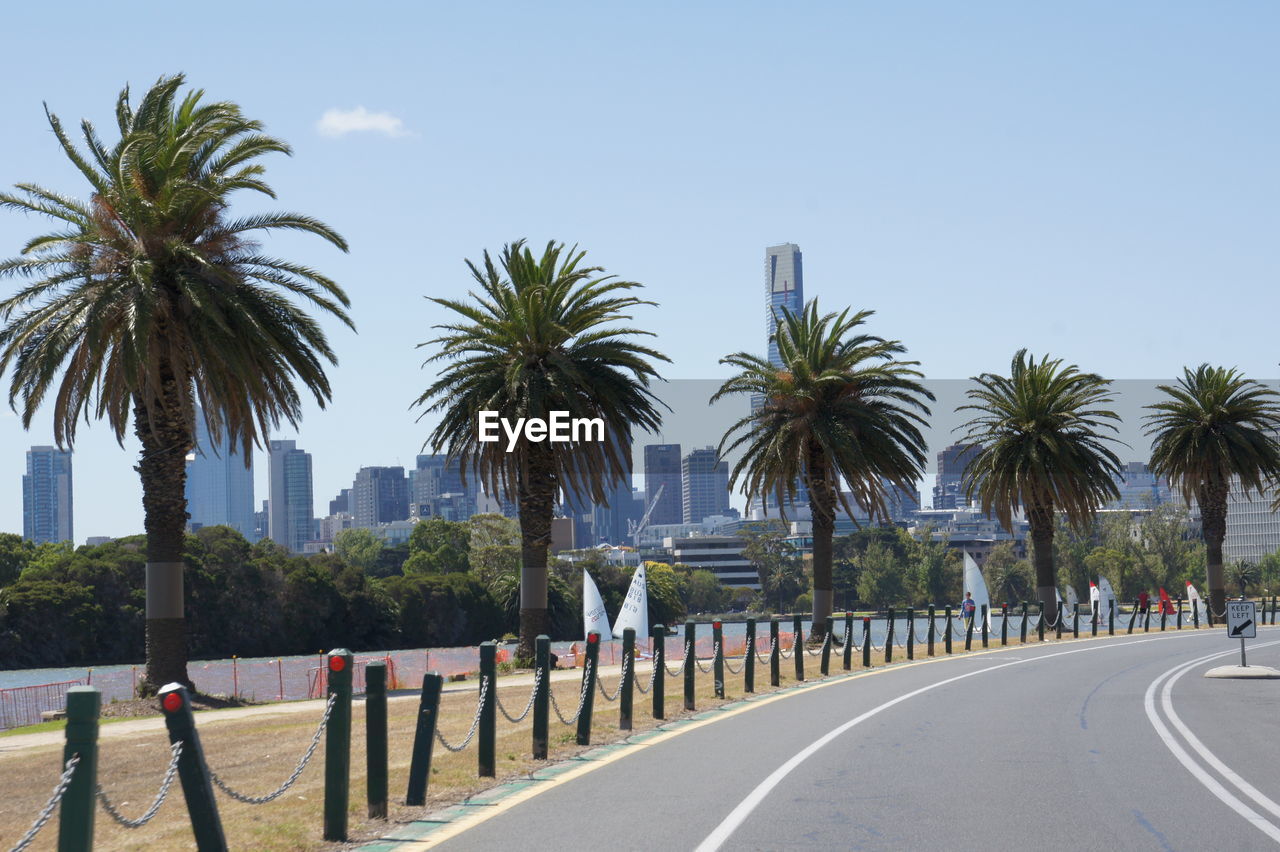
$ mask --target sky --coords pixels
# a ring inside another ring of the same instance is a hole
[[[111,140],[114,99],[126,83],[139,93],[162,75],[182,72],[211,99],[235,101],[295,151],[263,161],[278,201],[243,196],[235,211],[298,210],[327,221],[351,243],[348,255],[311,236],[271,237],[269,253],[319,268],[347,289],[357,333],[324,321],[340,363],[329,371],[334,399],[323,409],[309,402],[300,429],[278,433],[312,453],[318,512],[364,465],[412,465],[432,424],[409,405],[436,377],[417,348],[446,316],[426,296],[464,298],[470,286],[464,261],[518,239],[576,243],[609,272],[641,283],[658,306],[637,311],[635,323],[656,333],[669,380],[723,380],[726,353],[765,350],[764,250],[791,241],[803,251],[806,295],[825,308],[873,309],[868,331],[901,341],[931,381],[1006,371],[1014,351],[1027,346],[1112,378],[1169,381],[1201,361],[1233,367],[1275,386],[1280,353],[1274,345],[1280,251],[1280,51],[1280,6],[1268,2],[876,3],[512,3],[222,3],[215,17],[196,4],[68,3],[55,20],[30,3],[6,10],[8,72],[0,86],[0,188],[28,181],[82,197],[87,187],[60,153],[45,121],[42,103],[72,126],[87,117]],[[75,446],[75,539],[142,531],[135,439],[119,444],[103,422],[81,425]],[[51,419],[41,410],[26,431],[12,410],[0,407],[0,531],[22,532],[21,480],[27,447],[52,443]],[[0,210],[0,258],[49,226],[37,218]],[[1147,448],[1131,438],[1122,458],[1144,459]],[[266,494],[265,455],[257,467],[259,501]]]

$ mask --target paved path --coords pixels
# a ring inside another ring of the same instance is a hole
[[[1274,848],[1280,836],[1280,761],[1275,760],[1276,710],[1280,681],[1206,680],[1199,676],[1207,667],[1236,661],[1239,647],[1217,630],[1056,643],[960,656],[847,677],[711,714],[713,722],[685,726],[572,768],[551,767],[536,774],[542,780],[495,804],[452,809],[462,817],[434,830],[425,841],[372,848],[486,850],[512,847],[553,849],[862,849],[981,850],[1016,849],[1198,850]],[[1250,664],[1280,666],[1280,631],[1265,629],[1251,646]]]

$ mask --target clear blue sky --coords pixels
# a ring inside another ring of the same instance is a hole
[[[315,457],[315,496],[318,510],[366,464],[412,464],[427,431],[408,405],[432,379],[415,347],[441,318],[424,295],[461,296],[468,285],[462,260],[520,237],[580,243],[607,270],[644,283],[660,306],[637,317],[674,361],[670,378],[722,378],[718,358],[739,348],[763,352],[764,246],[791,241],[802,246],[807,294],[827,305],[874,309],[871,331],[902,340],[930,378],[950,379],[1006,369],[1013,351],[1027,345],[1116,378],[1167,379],[1201,360],[1234,366],[1265,380],[1279,374],[1275,330],[1280,255],[1280,7],[1272,3],[812,3],[789,9],[776,4],[421,4],[225,3],[218,5],[75,3],[52,14],[29,4],[6,9],[6,80],[0,91],[0,186],[30,180],[77,195],[86,189],[57,150],[43,117],[42,100],[69,123],[88,116],[108,135],[113,98],[126,82],[141,91],[162,74],[183,71],[213,98],[234,100],[296,150],[267,164],[278,207],[320,216],[349,238],[349,256],[313,239],[275,239],[271,252],[321,268],[348,289],[359,334],[329,325],[342,364],[331,372],[335,401],[325,412],[309,407],[297,441]],[[121,450],[102,423],[82,428],[75,455],[76,539],[142,530],[133,439]],[[7,408],[0,416],[0,531],[21,532],[21,478],[26,447],[53,442],[49,418],[42,414],[27,433]],[[46,222],[0,212],[0,255],[10,256]]]

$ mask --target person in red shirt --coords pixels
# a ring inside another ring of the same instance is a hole
[[[1144,614],[1148,612],[1149,606],[1149,594],[1145,591],[1140,592],[1138,598],[1139,608],[1139,612]]]

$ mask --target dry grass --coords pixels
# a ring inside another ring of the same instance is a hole
[[[435,745],[426,809],[403,806],[418,704],[416,696],[389,701],[389,785],[391,802],[388,822],[366,819],[366,764],[363,702],[353,704],[350,830],[352,844],[376,838],[395,826],[547,764],[530,758],[531,721],[514,726],[498,715],[496,747],[497,778],[478,778],[475,743],[458,755]],[[231,787],[252,796],[270,792],[288,776],[311,740],[320,716],[318,712],[221,720],[198,724],[208,763]],[[230,848],[258,850],[317,850],[343,847],[322,841],[323,745],[296,785],[275,802],[259,806],[245,805],[218,794],[217,801]],[[154,797],[170,754],[163,730],[105,738],[100,743],[99,781],[126,816],[138,817]],[[0,849],[16,843],[46,800],[57,779],[61,746],[46,746],[0,756]],[[195,848],[180,786],[176,781],[169,800],[149,826],[126,832],[99,809],[96,816],[96,850],[142,850]],[[453,744],[464,738],[475,712],[476,692],[471,690],[442,697],[440,732]],[[593,745],[619,741],[629,734],[618,730],[618,703],[608,703],[596,692],[592,734]],[[574,744],[575,728],[561,724],[552,711],[550,735],[551,761],[562,760],[586,750]],[[683,677],[667,677],[665,703],[667,721],[683,717]],[[569,714],[577,705],[580,686],[576,679],[552,682],[559,705]],[[650,696],[635,692],[633,732],[654,728]],[[726,702],[714,698],[711,675],[697,674],[697,713]],[[529,685],[501,688],[502,703],[514,714],[525,708]],[[54,849],[57,835],[56,815],[31,849]],[[725,673],[730,702],[742,697],[742,676]],[[795,685],[793,660],[782,660],[780,689]],[[756,693],[768,693],[768,665],[756,665]],[[806,674],[815,680],[819,658],[806,658]],[[605,686],[612,692],[618,685],[618,674],[605,673]],[[831,672],[840,671],[841,651],[833,650]],[[861,654],[853,653],[853,669],[860,670]],[[895,648],[894,661],[905,660],[904,650]],[[883,665],[883,652],[874,652],[873,663]],[[963,650],[963,637],[953,645],[957,654]],[[925,648],[917,647],[917,660],[925,657]],[[638,675],[647,683],[649,673],[642,668]],[[990,646],[999,647],[998,633]],[[944,653],[939,640],[935,653]],[[973,649],[981,649],[976,635]],[[1019,644],[1015,633],[1009,644]]]

